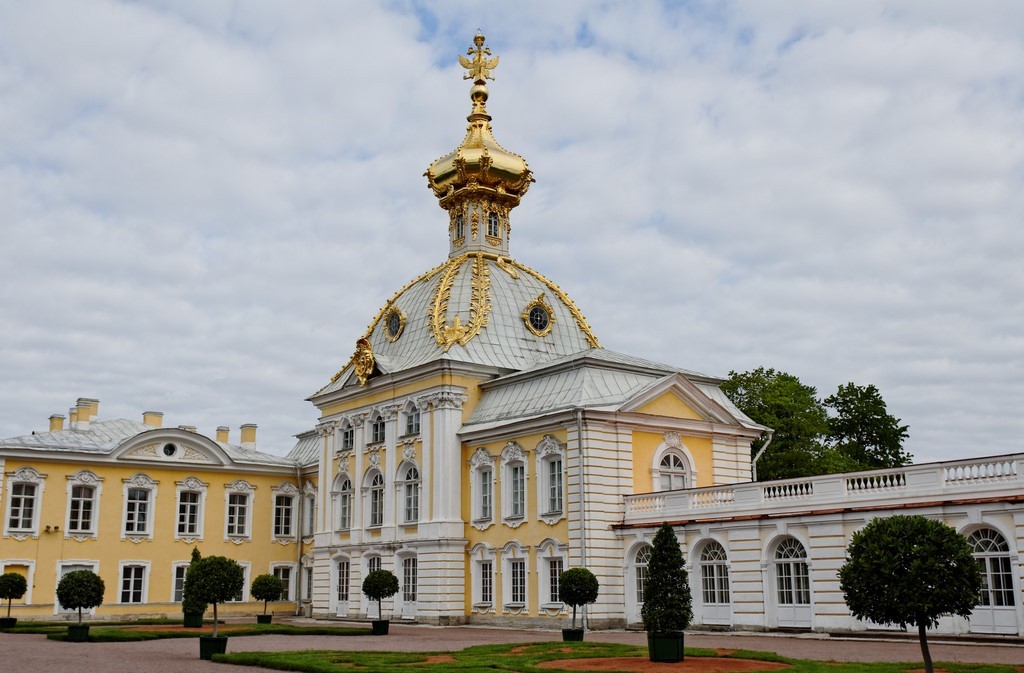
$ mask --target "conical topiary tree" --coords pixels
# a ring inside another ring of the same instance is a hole
[[[674,529],[667,523],[663,523],[653,540],[648,569],[648,575],[641,615],[648,638],[651,661],[683,661],[683,630],[689,626],[692,619],[692,599],[684,560]]]
[[[193,547],[191,554],[191,559],[190,564],[186,572],[182,595],[182,610],[185,616],[185,626],[200,627],[202,624],[202,616],[207,607],[207,603],[197,598],[190,582],[189,578],[193,568],[202,558],[200,553],[198,547]]]

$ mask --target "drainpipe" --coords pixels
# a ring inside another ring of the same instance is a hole
[[[301,610],[300,583],[301,578],[302,558],[302,527],[304,519],[304,498],[302,490],[302,486],[301,467],[296,463],[296,476],[298,491],[299,489],[298,498],[297,534],[298,532],[297,546],[296,572],[292,574],[292,581],[294,589],[295,611],[295,616],[301,616]]]
[[[580,529],[580,566],[585,568],[587,560],[586,551],[586,509],[584,499],[585,494],[584,481],[585,472],[584,463],[584,453],[582,423],[582,408],[575,407],[578,452],[579,452],[578,472],[579,484],[579,507]],[[585,604],[582,608],[582,628],[587,629],[587,608]]]
[[[774,431],[770,429],[766,431],[767,438],[764,444],[755,456],[752,462],[752,481],[757,482],[757,463],[772,442]]]

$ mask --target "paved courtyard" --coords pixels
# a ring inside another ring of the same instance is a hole
[[[252,673],[258,669],[205,662],[198,658],[198,641],[193,639],[171,639],[130,643],[67,643],[47,640],[44,635],[0,634],[0,671],[15,673],[136,673],[141,670],[162,673]],[[437,627],[393,624],[388,637],[277,636],[239,637],[229,640],[228,652],[328,649],[403,651],[456,651],[473,645],[519,642],[561,640],[558,631],[512,630],[478,627]],[[793,635],[737,633],[687,633],[687,646],[698,647],[761,650],[799,658],[845,661],[919,661],[920,653],[916,639],[868,640],[830,637],[818,634]],[[935,642],[930,649],[934,660],[985,663],[997,663],[1024,666],[1024,643]],[[642,645],[647,642],[645,633],[619,631],[596,631],[587,634],[587,640]],[[311,620],[295,619],[292,624],[315,623]]]

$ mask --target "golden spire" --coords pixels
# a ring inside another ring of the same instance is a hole
[[[474,38],[475,50],[472,46],[466,52],[472,59],[459,55],[459,61],[462,67],[470,72],[463,77],[464,80],[472,79],[476,83],[484,84],[486,79],[495,80],[490,71],[497,67],[500,56],[492,59],[484,58],[492,55],[490,49],[483,46],[485,41],[485,36],[478,32]]]

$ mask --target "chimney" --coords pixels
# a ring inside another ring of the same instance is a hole
[[[77,429],[78,425],[77,421],[78,415],[78,411],[77,407],[71,407],[69,410],[69,429]]]
[[[80,398],[78,402],[80,407],[82,401],[89,402],[90,408],[88,416],[90,421],[96,419],[98,415],[99,400],[92,398]]]
[[[163,413],[156,411],[145,411],[143,414],[143,423],[148,426],[155,428],[158,428],[162,427],[162,421]]]
[[[251,449],[255,447],[257,424],[244,424],[240,426],[241,435],[241,439],[240,439],[242,447]]]
[[[196,431],[196,426],[184,425],[179,425],[178,428],[179,429],[190,432],[195,433]]]
[[[216,441],[226,444],[229,443],[229,426],[219,426],[216,430]]]
[[[54,414],[49,417],[49,431],[51,432],[60,431],[64,429],[63,425],[66,416],[58,414]]]
[[[88,429],[92,410],[92,403],[90,399],[86,398],[78,398],[76,405],[77,407],[77,428],[80,430]]]

